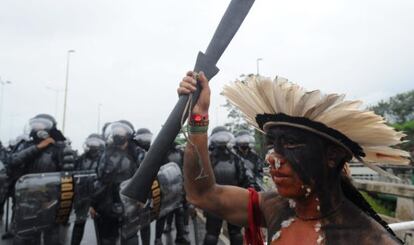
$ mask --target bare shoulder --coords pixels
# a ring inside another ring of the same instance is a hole
[[[288,200],[280,195],[275,191],[271,191],[267,192],[259,192],[260,198],[259,204],[262,216],[262,225],[269,228],[275,227],[282,217],[286,216],[286,215],[290,214],[288,206]]]
[[[265,192],[260,192],[259,195],[259,202],[261,210],[265,210],[270,208],[273,207],[277,207],[277,206],[287,202],[286,198],[281,197],[276,191],[269,191]]]
[[[338,213],[330,217],[326,218],[325,223],[323,228],[327,236],[327,239],[331,241],[335,241],[335,244],[374,244],[379,245],[402,244],[379,223],[356,206],[351,202],[346,199]]]

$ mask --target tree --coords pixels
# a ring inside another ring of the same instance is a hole
[[[260,131],[256,129],[252,126],[248,124],[246,120],[243,118],[243,114],[227,100],[226,99],[226,104],[222,105],[228,110],[228,116],[229,122],[225,123],[224,126],[225,126],[234,134],[242,130],[246,130],[248,131],[254,136],[255,140],[255,151],[262,157],[266,156],[265,155],[267,150],[265,146],[266,142],[265,141],[265,136]]]
[[[392,126],[396,129],[400,131],[402,131],[407,135],[404,139],[405,142],[400,145],[401,149],[403,149],[410,152],[412,155],[414,152],[414,120],[413,120],[400,124],[393,124]]]
[[[395,123],[402,124],[409,121],[414,120],[414,90],[412,90],[407,92],[395,95],[396,96],[391,97],[387,100],[382,100],[376,105],[369,108],[378,114],[383,116],[389,123]]]
[[[227,100],[226,99],[226,104],[222,105],[228,112],[227,118],[230,120],[223,125],[230,130],[228,131],[232,132],[234,134],[242,130],[247,130],[253,133],[254,129],[249,125],[243,117],[242,113]]]
[[[228,116],[226,117],[230,120],[224,125],[234,134],[235,134],[241,130],[247,130],[254,136],[255,140],[255,150],[259,155],[263,157],[267,153],[265,136],[261,132],[250,125],[247,122],[243,117],[243,114],[227,100],[225,105],[221,105],[226,108],[228,112]],[[243,73],[240,77],[240,81],[244,83],[244,78],[254,76],[254,74],[249,74],[245,75]]]
[[[383,116],[387,121],[392,126],[399,131],[403,131],[407,136],[402,140],[406,141],[398,147],[412,153],[414,150],[414,90],[412,90],[407,92],[395,95],[387,100],[382,100],[376,105],[369,108],[378,114]]]

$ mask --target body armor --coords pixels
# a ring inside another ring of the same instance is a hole
[[[224,161],[226,160],[221,160],[214,163],[214,168],[213,168],[216,180],[217,183],[223,185],[236,185],[238,184],[237,167],[235,162],[230,160]]]

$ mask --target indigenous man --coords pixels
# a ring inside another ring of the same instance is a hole
[[[201,71],[198,75],[189,71],[181,82],[178,91],[179,95],[194,93],[198,81],[202,88],[199,100],[190,113],[189,128],[190,135],[184,158],[185,186],[188,200],[197,206],[234,224],[246,227],[246,243],[251,244],[264,244],[259,227],[266,227],[268,231],[268,244],[400,244],[399,240],[385,222],[380,219],[342,172],[344,164],[354,157],[362,161],[386,161],[390,163],[407,163],[408,153],[388,147],[399,143],[404,135],[395,131],[384,124],[383,119],[372,112],[359,111],[359,101],[344,101],[344,96],[334,94],[324,95],[317,91],[307,92],[300,87],[281,78],[277,78],[273,81],[262,77],[252,77],[242,82],[238,81],[225,87],[223,94],[237,107],[243,112],[248,122],[266,134],[271,152],[267,157],[272,177],[278,191],[262,193],[233,186],[219,185],[215,183],[214,174],[209,162],[207,143],[208,112],[210,100],[210,90],[207,79]],[[205,177],[199,178],[202,169]]]

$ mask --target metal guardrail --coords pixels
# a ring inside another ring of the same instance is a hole
[[[371,192],[388,194],[411,199],[414,199],[414,185],[399,184],[393,183],[383,182],[377,181],[355,180],[354,179],[353,183],[357,189],[364,190]]]
[[[390,224],[389,223],[389,227],[395,232],[410,230],[414,230],[414,221],[409,221],[407,222],[402,222]]]
[[[386,217],[390,219],[389,224],[390,228],[404,241],[404,244],[410,245],[414,245],[414,223],[412,215],[412,206],[414,202],[414,185],[393,183],[387,182],[374,181],[362,180],[358,180],[354,179],[353,183],[357,189],[375,193],[380,193],[385,194],[392,195],[397,197],[397,203],[396,218]],[[406,219],[409,221],[398,222],[400,218]],[[398,207],[399,200],[402,200],[400,210]],[[407,205],[402,209],[403,205]]]

